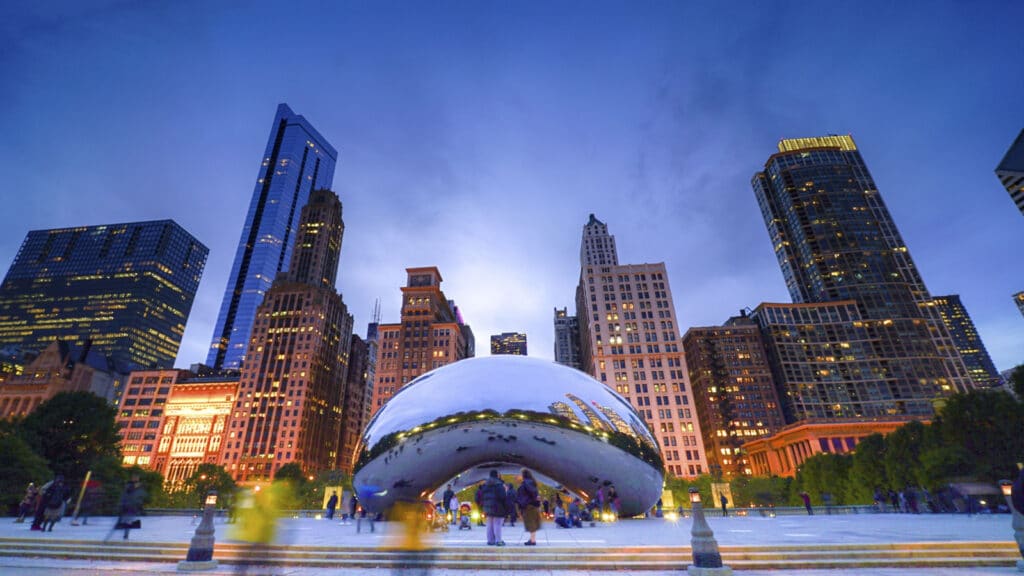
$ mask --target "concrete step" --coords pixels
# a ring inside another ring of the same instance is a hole
[[[515,546],[501,548],[453,547],[418,553],[369,547],[272,546],[255,554],[245,546],[231,543],[217,543],[215,559],[227,564],[245,561],[253,564],[331,568],[385,568],[399,566],[428,566],[451,569],[566,570],[676,570],[690,564],[690,547],[534,548]],[[1013,566],[1019,553],[1012,542],[932,542],[883,545],[742,546],[721,548],[723,562],[737,569],[826,569],[831,568]],[[105,545],[94,541],[0,538],[0,557],[40,557],[83,560],[154,562],[173,562],[184,558],[188,544],[113,541]]]

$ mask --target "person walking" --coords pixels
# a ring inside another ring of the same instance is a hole
[[[521,475],[521,483],[517,491],[517,503],[521,512],[525,530],[530,533],[530,538],[523,545],[530,546],[536,546],[536,532],[541,528],[539,489],[531,472],[524,468]]]
[[[63,486],[63,475],[57,474],[54,479],[46,483],[39,488],[39,496],[36,500],[33,511],[33,521],[29,530],[36,531],[41,531],[43,528],[44,518],[48,500],[52,494],[52,489],[58,482]]]
[[[68,495],[68,491],[63,482],[63,476],[58,475],[54,481],[44,493],[43,498],[43,509],[44,507],[43,520],[41,527],[42,531],[52,531],[53,527],[63,517],[66,507]]]
[[[19,515],[15,521],[17,523],[23,523],[25,518],[29,513],[34,511],[39,495],[39,490],[33,482],[30,482],[26,490],[25,496],[19,504]]]
[[[455,493],[453,489],[453,485],[449,482],[442,496],[442,502],[446,515],[450,515],[454,522],[454,518],[457,513],[457,505],[455,510],[451,508],[452,501],[455,497]]]
[[[813,510],[811,504],[811,500],[809,495],[805,490],[799,494],[803,502],[808,515],[813,515]]]
[[[332,492],[332,494],[328,500],[327,504],[326,519],[329,520],[333,519],[338,502],[338,496],[336,492]]]
[[[511,527],[515,527],[516,514],[516,492],[514,487],[510,481],[506,486],[506,511],[507,513],[506,518],[509,522]]]
[[[348,508],[349,512],[348,516],[348,520],[352,522],[356,522],[356,516],[358,505],[358,501],[354,491],[354,489],[349,499]]]
[[[728,498],[723,492],[720,496],[720,500],[723,516],[724,517],[728,516],[727,510],[728,502]]]
[[[120,529],[124,531],[123,539],[128,541],[129,531],[132,529],[137,529],[141,527],[141,522],[138,517],[142,514],[142,505],[146,494],[140,485],[138,477],[136,475],[126,483],[124,491],[121,497],[119,515],[116,523],[104,540],[104,543],[108,541],[116,531]]]
[[[487,545],[504,546],[505,542],[501,539],[502,525],[506,515],[506,488],[500,478],[497,470],[492,469],[487,480],[479,489],[481,509],[487,517],[486,524]]]

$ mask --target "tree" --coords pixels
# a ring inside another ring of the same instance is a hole
[[[886,441],[884,436],[880,434],[873,434],[861,440],[856,446],[852,464],[849,490],[853,502],[872,502],[875,488],[888,488],[888,478],[886,473],[885,460]]]
[[[1011,374],[1009,384],[1019,400],[1024,402],[1024,363],[1016,367]]]
[[[63,474],[69,486],[80,482],[96,461],[104,457],[113,457],[120,460],[119,434],[115,422],[116,410],[103,399],[89,392],[66,392],[58,394],[41,404],[21,422],[18,428],[20,435],[32,449],[46,460],[50,469],[56,474]]]
[[[921,467],[920,455],[924,447],[925,425],[918,421],[912,421],[902,426],[885,437],[885,452],[883,457],[889,486],[893,489],[900,490],[905,487],[918,484],[917,470]]]
[[[37,486],[41,486],[53,476],[44,459],[32,451],[26,442],[18,436],[9,432],[0,432],[0,498],[0,513],[7,513],[15,511],[18,505],[23,498],[28,484],[33,481]]]
[[[827,493],[832,495],[832,503],[841,504],[847,503],[849,490],[847,486],[853,459],[849,454],[819,453],[805,460],[796,476],[795,483],[797,489],[795,494],[790,494],[792,500],[801,490],[807,492],[815,503],[822,503],[822,496]]]
[[[230,504],[237,489],[237,485],[233,478],[222,466],[205,463],[198,466],[194,473],[183,484],[183,490],[188,496],[186,507],[203,507],[209,490],[216,490],[218,495],[218,508],[226,508]]]
[[[964,466],[964,471],[977,479],[992,482],[1005,478],[1014,478],[1017,472],[1016,465],[1024,451],[1024,404],[1005,393],[995,391],[981,390],[951,396],[934,423],[937,442],[943,445],[962,447],[969,459],[969,466]]]

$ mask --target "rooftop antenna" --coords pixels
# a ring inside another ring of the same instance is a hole
[[[379,324],[381,320],[380,298],[379,297],[375,299],[375,303],[373,308],[372,317],[372,322]]]

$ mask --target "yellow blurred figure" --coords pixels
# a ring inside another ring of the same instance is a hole
[[[393,533],[389,543],[390,548],[401,550],[419,551],[427,548],[423,538],[428,529],[423,502],[408,502],[404,501],[395,503],[391,513],[398,522],[399,529]]]
[[[276,537],[278,520],[283,510],[293,507],[295,499],[291,485],[285,481],[276,481],[268,487],[262,489],[258,486],[247,495],[241,498],[238,507],[238,520],[229,533],[230,538],[248,544],[250,548],[242,557],[242,561],[237,565],[238,573],[246,573],[248,562],[266,558],[266,550]]]

